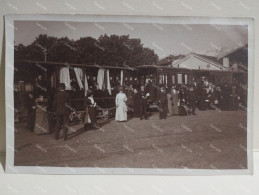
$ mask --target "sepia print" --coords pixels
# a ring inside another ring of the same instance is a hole
[[[195,170],[207,170],[209,174],[222,173],[226,170],[235,171],[239,173],[251,173],[250,154],[251,132],[248,126],[249,118],[248,97],[252,89],[249,72],[253,66],[252,62],[251,23],[250,19],[221,19],[217,20],[188,18],[181,19],[172,17],[164,22],[162,17],[150,20],[133,17],[125,20],[114,16],[111,21],[95,16],[82,16],[77,20],[76,16],[56,17],[39,17],[24,18],[14,17],[11,30],[13,31],[13,69],[8,68],[13,76],[13,129],[6,130],[13,132],[13,165],[7,165],[12,172],[61,173],[137,174],[196,174]],[[64,167],[59,172],[47,168]],[[76,168],[91,168],[81,172]],[[91,17],[91,21],[83,19]],[[26,170],[18,169],[25,166]]]

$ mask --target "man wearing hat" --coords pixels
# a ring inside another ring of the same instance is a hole
[[[197,96],[194,89],[194,86],[190,86],[188,91],[187,96],[188,107],[190,111],[190,112],[192,115],[196,115],[195,111],[195,107],[196,101]]]
[[[133,99],[134,101],[134,118],[136,118],[141,117],[142,107],[142,98],[140,90],[136,87],[135,87],[133,91],[134,93]]]
[[[167,108],[167,96],[166,92],[165,87],[162,86],[160,89],[159,98],[158,97],[159,109],[159,118],[162,119],[166,119],[168,109]]]
[[[56,117],[56,124],[54,136],[55,139],[58,139],[59,137],[61,127],[64,125],[64,130],[63,134],[64,140],[67,140],[68,129],[68,125],[67,125],[69,118],[69,114],[71,110],[70,101],[70,97],[68,93],[66,92],[65,91],[65,84],[63,83],[61,83],[59,87],[58,92],[55,94],[54,99],[53,106]]]

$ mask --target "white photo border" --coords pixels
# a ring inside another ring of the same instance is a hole
[[[80,15],[62,14],[56,15],[52,14],[38,15],[29,14],[27,15],[6,15],[5,18],[5,87],[6,109],[6,173],[20,173],[43,174],[77,174],[100,175],[173,175],[244,175],[253,174],[253,138],[254,86],[254,18],[230,17],[226,18],[212,17],[203,17],[159,16],[134,16],[130,15],[126,16],[116,15]],[[131,23],[181,24],[211,24],[244,25],[248,25],[248,85],[247,130],[247,169],[199,169],[151,168],[107,168],[71,167],[57,167],[35,166],[14,166],[14,157],[15,153],[14,138],[15,134],[14,119],[14,100],[13,96],[14,66],[14,21],[55,21],[78,22],[108,22]]]

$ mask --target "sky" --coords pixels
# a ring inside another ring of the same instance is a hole
[[[199,53],[205,55],[216,56],[241,46],[248,42],[248,33],[247,26],[241,25],[222,25],[200,24],[163,24],[119,23],[110,23],[76,22],[54,21],[15,21],[14,26],[14,40],[16,45],[21,43],[25,45],[32,43],[39,34],[47,34],[48,36],[63,37],[67,36],[68,38],[76,40],[82,37],[86,37],[88,36],[96,38],[105,34],[110,35],[114,34],[119,35],[128,35],[132,38],[136,38],[141,39],[142,44],[146,47],[153,49],[160,59],[172,54],[173,55],[181,54],[185,55],[191,52]]]

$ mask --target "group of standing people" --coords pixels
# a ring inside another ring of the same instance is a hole
[[[218,109],[226,110],[230,109],[235,110],[241,98],[242,93],[238,85],[232,85],[230,86],[226,84],[222,86],[206,85],[206,82],[202,81],[202,82],[188,86],[183,85],[177,88],[176,86],[171,86],[171,87],[160,85],[158,89],[153,86],[151,81],[144,86],[138,87],[134,86],[129,82],[130,85],[122,86],[118,86],[118,92],[115,99],[116,110],[115,117],[115,121],[124,122],[128,120],[128,113],[133,117],[148,120],[148,108],[151,103],[155,103],[158,107],[160,119],[165,119],[172,116],[178,115],[182,116],[190,114],[191,115],[196,115],[196,106],[199,110]],[[27,107],[28,114],[27,127],[30,131],[39,134],[54,133],[54,138],[59,139],[60,130],[64,126],[63,136],[65,141],[68,138],[69,118],[71,113],[75,112],[71,105],[71,100],[70,96],[65,90],[65,84],[61,83],[58,88],[57,92],[52,91],[48,91],[44,81],[41,75],[35,79],[34,94],[30,93],[28,96]],[[96,116],[97,114],[97,107],[92,90],[88,90],[84,102],[85,113],[83,119],[85,130],[94,129],[98,128]],[[154,88],[156,91],[156,97],[154,100]]]
[[[40,135],[41,134],[46,134],[54,132],[54,138],[59,140],[60,129],[64,126],[63,136],[65,141],[67,138],[68,128],[69,128],[67,124],[69,120],[69,115],[73,109],[70,105],[71,100],[69,94],[65,90],[65,83],[60,83],[58,90],[51,99],[44,96],[44,94],[39,94],[33,95],[31,92],[28,96],[27,105],[28,116],[27,123],[27,127],[30,131]],[[53,121],[55,117],[55,122]]]
[[[137,118],[148,120],[147,111],[148,110],[149,98],[150,94],[149,93],[145,91],[144,87],[138,88],[135,87],[134,89],[132,85],[131,85],[125,89],[125,87],[121,86],[119,88],[119,92],[116,96],[115,101],[116,109],[115,120],[118,121],[127,121],[127,116],[129,112],[134,118]]]
[[[213,110],[217,109],[224,110],[237,110],[237,108],[242,99],[242,93],[239,86],[235,84],[230,85],[226,84],[222,86],[216,86],[210,83],[206,82],[206,80],[202,80],[199,82],[188,86],[184,85],[178,86],[171,86],[171,87],[160,85],[158,90],[156,94],[156,100],[154,101],[158,107],[160,119],[165,119],[169,117],[177,115],[181,116],[192,115],[196,115],[196,108],[202,111],[204,111],[208,109]],[[127,121],[127,113],[133,112],[133,117],[138,117],[141,119],[148,119],[147,115],[147,111],[150,103],[151,102],[149,90],[147,90],[147,86],[143,86],[140,88],[129,86],[125,91],[121,86],[116,98],[116,114],[115,121]]]
[[[41,74],[35,79],[34,88],[34,93],[29,93],[28,96],[26,103],[27,107],[27,117],[28,115],[27,123],[27,127],[31,132],[35,132],[37,134],[48,133],[50,129],[49,127],[48,114],[47,116],[48,108],[48,99],[46,98],[47,90],[46,84],[43,79]]]
[[[195,111],[196,95],[193,86],[190,86],[187,91],[186,89],[185,92],[181,87],[178,91],[175,85],[170,88],[167,88],[163,86],[161,86],[158,95],[159,116],[160,119],[165,119],[168,117],[179,115],[184,115],[190,114],[195,115]],[[183,114],[183,112],[186,112],[186,114]]]
[[[160,113],[159,118],[162,119],[166,119],[167,115],[168,116],[178,115],[179,111],[178,107],[179,105],[178,100],[179,102],[178,93],[174,85],[170,90],[170,88],[166,89],[166,88],[162,86],[160,89],[160,91],[158,94],[158,104]]]

